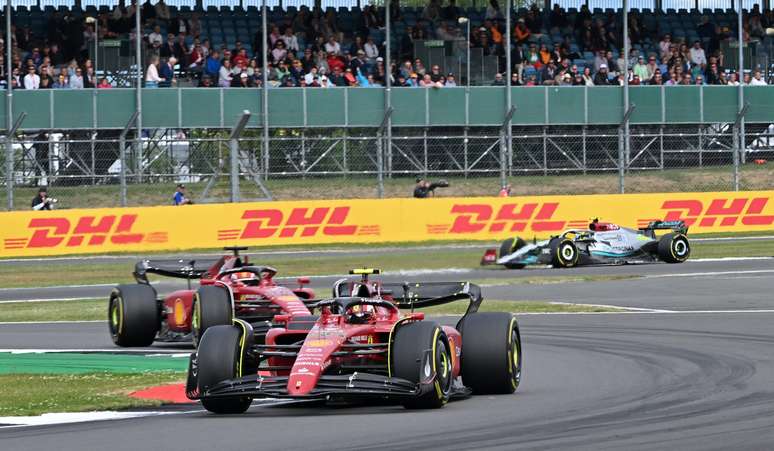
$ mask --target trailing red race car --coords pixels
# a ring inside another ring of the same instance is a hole
[[[232,254],[208,262],[196,261],[159,261],[143,260],[136,264],[134,274],[137,283],[116,286],[110,294],[108,319],[111,336],[115,344],[126,347],[151,345],[154,341],[175,342],[197,342],[206,329],[214,325],[231,324],[234,316],[252,324],[255,339],[260,342],[270,326],[270,320],[278,313],[301,318],[312,317],[308,306],[314,303],[314,291],[303,286],[310,281],[305,278],[298,278],[299,287],[290,289],[276,284],[273,279],[277,271],[269,266],[250,266],[247,256],[240,256],[238,252],[248,249],[243,247],[231,247]],[[188,289],[177,290],[160,299],[153,286],[148,282],[147,273],[188,280]],[[191,279],[200,279],[200,286],[195,289],[191,287]]]
[[[199,399],[207,410],[216,413],[240,413],[246,411],[254,398],[316,399],[329,401],[367,399],[397,402],[409,408],[439,408],[452,398],[485,393],[514,393],[521,380],[523,361],[519,328],[515,317],[508,313],[477,313],[482,300],[480,287],[466,282],[387,284],[368,281],[368,275],[377,270],[360,270],[361,281],[339,281],[334,288],[337,297],[317,302],[321,315],[316,318],[301,318],[290,315],[277,315],[264,343],[256,343],[253,330],[248,322],[236,319],[233,325],[211,327],[203,335],[197,352],[191,355],[186,391],[189,399]],[[469,300],[468,310],[454,327],[441,325],[413,309],[447,303],[459,300]],[[400,309],[410,309],[409,314],[402,314]]]

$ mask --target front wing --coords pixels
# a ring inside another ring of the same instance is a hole
[[[198,388],[197,371],[195,353],[191,357],[186,388],[186,395],[190,399],[241,397],[310,400],[344,399],[349,400],[376,398],[397,400],[421,396],[435,389],[433,383],[434,379],[421,383],[416,383],[400,378],[368,373],[356,372],[346,375],[322,375],[313,390],[305,395],[290,395],[287,390],[288,376],[263,376],[259,374],[252,374],[238,378],[225,380],[215,385],[204,392],[200,392]],[[454,384],[451,398],[459,398],[468,396],[472,393],[467,387]]]

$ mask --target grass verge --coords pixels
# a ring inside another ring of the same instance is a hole
[[[484,249],[491,246],[484,242],[480,248],[440,248],[431,250],[423,249],[400,248],[358,255],[340,255],[336,254],[311,256],[306,255],[270,257],[262,256],[254,262],[277,267],[280,276],[308,276],[338,274],[345,274],[349,269],[357,267],[377,267],[385,271],[457,268],[480,269],[479,262]],[[48,264],[44,272],[20,266],[0,264],[0,288],[39,287],[78,284],[106,284],[131,282],[132,263],[102,263],[98,261],[82,263],[75,261],[64,264]],[[774,239],[762,240],[709,242],[692,242],[692,258],[753,257],[774,256]],[[486,267],[492,271],[504,270],[499,267]]]
[[[0,416],[16,416],[37,415],[49,412],[78,412],[94,410],[108,410],[155,406],[161,405],[161,401],[130,398],[128,394],[135,391],[153,386],[184,381],[186,373],[174,372],[154,372],[133,374],[93,373],[71,375],[29,374],[16,374],[0,375],[0,383],[3,389],[0,393]]]
[[[107,320],[107,294],[105,299],[91,299],[67,301],[35,302],[13,302],[0,304],[0,322],[50,321],[72,321]]]

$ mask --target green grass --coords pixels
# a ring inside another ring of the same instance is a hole
[[[294,256],[262,257],[253,262],[273,266],[279,270],[279,276],[305,276],[339,274],[346,274],[349,269],[360,267],[376,267],[386,271],[404,269],[437,269],[453,267],[468,268],[478,266],[484,249],[480,249],[438,249],[430,256],[426,250],[414,250],[408,249],[382,253],[377,256],[365,254],[357,255]],[[48,265],[45,271],[32,271],[28,268],[11,265],[0,265],[0,288],[51,286],[74,284],[93,284],[132,282],[133,263],[110,263],[90,262],[85,263],[60,264]]]
[[[727,191],[732,189],[732,167],[725,165],[690,169],[677,169],[642,171],[627,174],[626,189],[627,193],[656,192],[683,192],[687,187],[699,191]],[[367,198],[377,197],[376,177],[357,176],[353,177],[293,177],[269,179],[266,184],[276,200]],[[514,196],[537,195],[557,195],[570,193],[599,194],[618,192],[618,177],[616,173],[563,173],[559,175],[522,175],[509,177]],[[115,184],[86,186],[52,186],[49,193],[60,200],[59,208],[80,208],[115,207],[119,205],[119,186]],[[500,188],[499,177],[437,177],[447,179],[451,184],[450,188],[439,189],[437,195],[445,197],[495,196]],[[161,181],[157,183],[129,184],[128,189],[129,206],[169,205],[175,189],[175,181]],[[774,165],[761,165],[747,164],[740,169],[740,179],[744,190],[770,189],[774,184]],[[385,179],[385,197],[411,197],[415,178],[411,176]],[[209,193],[209,201],[227,202],[229,198],[229,183],[227,177],[222,176]],[[25,210],[38,189],[34,187],[16,187],[14,191],[16,209]],[[242,180],[239,187],[244,200],[260,198],[259,191],[251,181]],[[197,201],[206,185],[206,181],[187,184],[189,195]],[[5,190],[0,186],[0,198],[5,198]]]
[[[273,266],[279,270],[279,275],[288,277],[339,274],[345,274],[349,269],[357,267],[376,267],[386,271],[426,269],[465,268],[478,268],[483,251],[492,245],[483,242],[480,248],[439,248],[431,250],[399,247],[393,250],[370,254],[352,255],[294,256],[262,257],[254,262]],[[131,282],[133,265],[129,263],[114,263],[88,262],[84,263],[54,264],[48,265],[44,271],[34,271],[22,266],[0,264],[0,288],[35,287],[81,284],[105,284]],[[747,257],[774,256],[774,239],[718,242],[692,242],[692,258]],[[501,267],[486,267],[492,271],[502,271]],[[533,283],[551,283],[551,278]]]
[[[13,302],[0,304],[0,322],[48,321],[70,321],[107,320],[107,300],[108,294],[106,289],[105,299],[92,299],[65,301],[37,302]]]
[[[185,373],[177,372],[153,372],[151,373],[127,374],[95,373],[71,375],[21,374],[0,375],[0,385],[3,389],[0,393],[0,416],[8,416],[37,415],[49,412],[78,412],[96,410],[108,410],[161,405],[160,401],[129,398],[128,393],[148,387],[185,381]]]

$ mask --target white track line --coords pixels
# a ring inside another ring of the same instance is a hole
[[[203,409],[193,409],[195,410],[173,411],[152,411],[132,412],[110,411],[81,412],[63,413],[48,413],[37,416],[12,416],[0,417],[0,424],[4,424],[7,426],[0,426],[0,430],[5,429],[77,423],[141,418],[155,416],[163,416],[184,415],[202,413],[208,413]],[[266,405],[278,405],[292,403],[296,404],[304,401],[280,399],[262,399],[253,401],[252,407],[258,407]]]
[[[74,320],[72,321],[12,321],[0,322],[0,325],[12,325],[35,324],[71,324],[94,323],[102,323],[108,320]]]
[[[764,270],[751,270],[729,271],[700,272],[690,273],[661,274],[651,275],[644,275],[643,278],[668,278],[691,277],[704,277],[728,275],[757,274],[765,274],[774,273],[774,269],[766,269]]]

